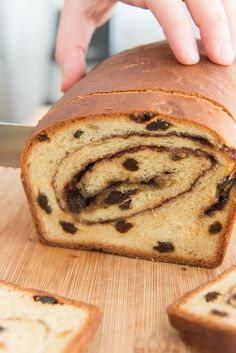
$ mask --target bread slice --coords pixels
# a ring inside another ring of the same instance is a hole
[[[174,328],[178,330],[181,337],[187,344],[199,348],[201,352],[212,353],[235,353],[236,349],[236,265],[213,280],[187,294],[172,305],[168,307],[167,311],[169,316],[169,319]]]
[[[100,312],[98,308],[82,303],[66,299],[43,292],[34,290],[24,289],[4,281],[0,281],[0,353],[76,353],[83,352],[91,338],[100,321]]]
[[[42,241],[48,244],[81,249],[95,249],[135,257],[215,268],[222,262],[232,229],[235,210],[236,124],[232,116],[236,110],[235,98],[236,84],[235,66],[223,67],[212,64],[204,57],[198,65],[187,67],[177,64],[166,42],[137,48],[123,53],[105,61],[71,89],[49,112],[41,121],[27,144],[22,159],[22,179],[37,229]]]

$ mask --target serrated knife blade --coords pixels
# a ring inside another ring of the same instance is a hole
[[[34,126],[29,126],[17,124],[0,122],[0,166],[18,168],[20,163],[20,157],[26,142],[33,130]]]

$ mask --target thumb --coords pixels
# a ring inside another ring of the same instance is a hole
[[[76,0],[69,0],[65,1],[61,16],[60,21],[57,39],[56,52],[56,59],[62,71],[62,76],[61,89],[64,93],[68,89],[86,73],[86,60],[85,58],[88,46],[90,42],[93,33],[96,27],[94,22],[87,18],[86,14],[80,1]]]
[[[58,60],[62,72],[61,91],[64,92],[68,90],[73,84],[83,77],[86,71],[86,56],[85,58],[86,53],[84,49],[80,48],[77,44],[73,46],[69,47],[68,46],[67,51],[64,51],[62,61]]]

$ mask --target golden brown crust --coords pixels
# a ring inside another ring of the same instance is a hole
[[[235,270],[236,266],[235,265],[214,279],[200,286],[196,289],[187,293],[168,307],[167,311],[171,325],[179,331],[181,337],[188,345],[198,347],[203,353],[220,353],[224,352],[231,353],[235,353],[236,341],[236,330],[226,323],[222,324],[205,318],[199,317],[198,315],[190,314],[182,311],[180,307],[183,304],[189,299],[198,293],[226,276],[230,272]]]
[[[65,247],[73,249],[82,250],[92,250],[101,251],[105,253],[109,253],[115,255],[120,255],[139,259],[150,260],[156,262],[162,262],[178,264],[191,266],[195,266],[212,269],[218,267],[222,263],[224,256],[225,250],[218,253],[214,260],[206,261],[208,260],[201,261],[197,261],[196,259],[192,259],[180,258],[179,256],[173,257],[175,256],[169,257],[163,257],[158,254],[155,258],[152,253],[144,255],[144,253],[140,251],[135,250],[131,248],[123,250],[121,247],[117,246],[117,247],[109,245],[104,246],[104,244],[99,244],[98,242],[94,242],[94,246],[89,245],[87,246],[74,243],[64,242],[66,243],[54,241],[46,239],[45,235],[40,236],[40,240],[45,244],[58,247]]]
[[[64,353],[83,353],[87,347],[87,346],[94,335],[101,320],[101,312],[97,307],[89,306],[90,308],[90,318],[84,327],[82,332],[81,332],[69,343],[67,348],[66,348]],[[96,309],[98,310],[94,310],[94,308]]]
[[[180,317],[170,314],[169,318],[172,325],[174,327],[180,331],[180,335],[183,341],[187,344],[196,348],[200,349],[201,353],[220,353],[224,352],[231,353],[235,353],[236,339],[235,332],[222,328],[213,327],[209,327],[209,321],[203,322],[201,323],[195,322],[193,318]]]
[[[52,296],[56,299],[61,303],[70,304],[79,308],[85,309],[88,313],[88,318],[86,321],[86,323],[79,332],[68,345],[64,352],[65,353],[83,353],[90,340],[94,334],[97,328],[101,321],[101,311],[98,307],[78,301],[64,298],[54,294],[39,290],[33,289],[23,288],[17,285],[5,280],[0,280],[0,285],[5,285],[14,289],[22,291],[28,294],[32,292],[32,295],[48,296]]]
[[[166,41],[138,47],[121,53],[106,60],[98,66],[88,75],[80,81],[59,100],[55,107],[75,99],[79,96],[84,96],[92,93],[105,92],[140,90],[144,90],[148,89],[153,90],[161,89],[166,91],[188,93],[196,96],[205,97],[224,107],[234,115],[236,114],[236,105],[234,92],[236,91],[236,80],[235,75],[236,63],[226,67],[214,64],[210,62],[204,52],[200,42],[199,45],[201,56],[201,60],[198,64],[191,66],[187,66],[179,64],[174,57]]]

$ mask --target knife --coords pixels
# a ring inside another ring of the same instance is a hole
[[[0,122],[0,166],[19,168],[20,157],[26,142],[32,132],[34,128],[33,126],[29,126],[17,124]]]

